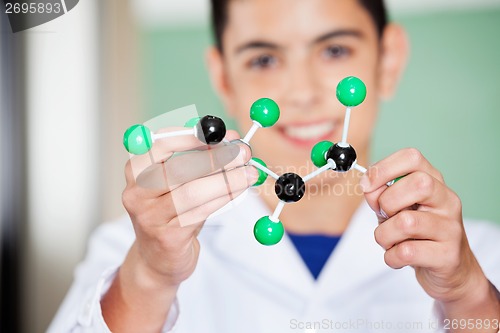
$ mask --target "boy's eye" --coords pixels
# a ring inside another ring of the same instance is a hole
[[[347,48],[337,45],[333,45],[328,47],[323,51],[324,56],[327,58],[340,58],[345,56],[349,54],[349,50]]]
[[[263,69],[270,68],[275,66],[277,62],[277,59],[273,56],[266,54],[262,55],[255,58],[250,61],[250,67],[254,69]]]

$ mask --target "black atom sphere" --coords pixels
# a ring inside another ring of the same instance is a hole
[[[341,172],[345,172],[351,169],[352,166],[357,159],[357,155],[353,147],[349,145],[350,146],[344,147],[338,145],[340,144],[334,144],[328,151],[326,155],[326,160],[331,159],[335,162],[336,166],[335,170]]]
[[[224,121],[217,117],[208,115],[201,118],[196,127],[196,135],[199,140],[207,144],[214,144],[218,143],[222,141],[226,134],[226,127]]]
[[[275,184],[275,192],[279,199],[287,203],[299,201],[304,195],[305,191],[305,183],[301,177],[294,173],[286,173],[279,177]]]

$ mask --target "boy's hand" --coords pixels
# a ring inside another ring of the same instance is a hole
[[[227,146],[210,147],[201,152],[189,153],[170,158],[175,153],[197,148],[203,145],[193,136],[183,136],[156,141],[148,154],[136,156],[129,160],[125,168],[127,186],[123,193],[123,203],[131,218],[136,236],[135,240],[111,285],[101,301],[101,307],[104,319],[110,330],[120,332],[157,332],[161,331],[176,296],[179,285],[192,274],[196,266],[200,249],[197,236],[206,218],[256,182],[258,174],[254,167],[243,166],[249,159],[251,155],[248,146],[231,144]],[[238,135],[234,132],[229,131],[226,140],[238,139]],[[221,173],[220,168],[230,171]]]
[[[135,257],[149,278],[165,285],[177,286],[194,271],[199,253],[199,244],[196,238],[206,218],[256,182],[258,175],[254,167],[242,165],[249,160],[251,153],[246,145],[233,145],[229,147],[236,158],[230,159],[223,169],[231,171],[210,174],[223,165],[216,166],[223,156],[219,154],[224,147],[211,149],[191,155],[183,155],[164,163],[175,152],[193,149],[203,145],[193,136],[185,136],[156,141],[149,154],[134,156],[127,164],[125,170],[127,186],[123,193],[123,203],[131,218],[137,239],[131,251],[136,251]],[[238,139],[238,134],[233,131],[229,131],[226,140]],[[156,161],[151,166],[151,160]]]
[[[380,223],[375,232],[375,239],[386,251],[384,258],[387,265],[396,269],[411,265],[415,270],[417,280],[426,292],[443,306],[445,315],[450,316],[461,315],[480,316],[476,306],[490,305],[495,317],[500,315],[500,305],[487,279],[469,247],[462,220],[462,206],[459,198],[444,182],[442,175],[415,149],[404,149],[373,165],[362,179],[360,183],[363,188],[368,203],[378,216]],[[407,175],[389,188],[385,183],[403,175]]]

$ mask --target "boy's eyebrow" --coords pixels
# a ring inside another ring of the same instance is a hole
[[[260,49],[264,48],[269,49],[273,49],[275,50],[280,48],[281,47],[276,44],[271,42],[261,41],[257,41],[251,41],[244,44],[240,46],[236,49],[235,54],[238,54],[246,50],[251,49]]]
[[[332,38],[349,36],[351,37],[362,38],[363,36],[362,32],[358,30],[352,29],[342,29],[340,30],[336,30],[329,32],[326,33],[314,39],[311,44],[317,44]]]
[[[352,29],[343,29],[339,30],[336,30],[328,32],[314,39],[310,44],[317,44],[332,38],[349,36],[351,37],[362,38],[363,36],[362,32],[358,30]],[[244,44],[240,46],[236,49],[235,54],[238,54],[246,50],[251,49],[263,49],[263,48],[276,50],[282,48],[276,44],[271,42],[255,40],[256,41],[251,41]]]

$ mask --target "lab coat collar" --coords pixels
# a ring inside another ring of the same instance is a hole
[[[378,224],[378,219],[367,203],[363,201],[356,211],[336,248],[325,265],[317,280],[316,297],[320,298],[341,297],[343,293],[348,294],[365,283],[373,283],[377,277],[386,273],[391,273],[392,269],[387,266],[384,261],[384,251],[376,242],[374,236],[374,231]]]
[[[221,225],[212,245],[219,255],[230,261],[235,266],[248,269],[248,271],[274,282],[276,288],[283,288],[289,293],[294,293],[305,298],[315,297],[315,299],[334,296],[352,289],[366,281],[373,280],[373,276],[389,269],[383,261],[383,251],[376,243],[373,236],[373,232],[377,224],[376,216],[365,202],[357,209],[347,229],[333,253],[328,260],[318,279],[314,280],[290,239],[285,235],[281,242],[274,246],[269,247],[260,245],[253,237],[253,226],[258,219],[271,213],[258,196],[256,191],[250,189],[245,198],[234,208],[214,218]],[[210,225],[214,222],[206,221]]]

